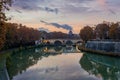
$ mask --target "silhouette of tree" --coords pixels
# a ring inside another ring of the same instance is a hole
[[[6,38],[5,47],[6,49],[15,47],[19,47],[21,44],[22,46],[33,45],[36,39],[37,41],[40,37],[40,32],[39,31],[32,28],[28,28],[28,27],[21,25],[23,24],[10,23],[6,23]]]
[[[11,6],[12,0],[0,0],[0,49],[4,46],[5,38],[5,34],[6,30],[5,27],[5,22],[7,19],[4,11],[7,10],[9,10],[9,6]]]
[[[93,39],[93,29],[89,26],[85,26],[84,28],[80,30],[80,34],[79,32],[81,38],[86,42],[91,39]]]
[[[97,25],[95,30],[96,34],[96,36],[100,38],[101,39],[107,39],[108,38],[109,26],[109,25],[105,23],[102,23]]]
[[[119,23],[114,23],[110,26],[109,35],[111,39],[120,39],[120,30]]]

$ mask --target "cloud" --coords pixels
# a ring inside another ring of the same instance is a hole
[[[111,0],[111,3],[110,0],[70,0],[68,1],[69,5],[68,3],[64,8],[65,11],[69,13],[72,12],[70,13],[75,13],[73,12],[81,14],[80,13],[88,14],[86,13],[90,13],[89,14],[93,12],[97,13],[98,12],[99,13],[105,11],[109,12],[114,15],[116,15],[116,13],[114,9],[111,8],[114,7],[108,4],[113,4],[113,0]],[[114,2],[114,6],[117,6],[118,3],[120,3],[120,1],[115,0],[117,1]]]
[[[57,14],[58,14],[58,11],[60,11],[56,8],[53,9],[48,7],[46,7],[42,9],[48,12],[53,12]]]
[[[76,13],[80,14],[81,13],[87,12],[89,9],[89,7],[80,6],[76,6],[72,4],[73,5],[70,4],[68,4],[62,8],[65,8],[62,10],[64,14],[65,13],[70,13],[68,14]]]
[[[62,28],[66,30],[73,30],[72,26],[71,26],[67,24],[63,24],[53,23],[49,23],[41,20],[40,22],[46,24],[47,25],[51,25],[57,28]]]
[[[73,14],[78,15],[85,14],[83,15],[88,14],[95,12],[95,13],[100,12],[101,12],[97,3],[99,2],[96,0],[66,0],[65,3],[66,4],[60,7],[60,11],[64,13],[64,14],[68,13],[68,15],[71,14],[69,15]]]
[[[62,28],[68,30],[72,30],[72,27],[70,25],[66,24],[61,24],[63,25],[56,23],[49,23],[52,25],[58,28]]]
[[[68,14],[75,14],[73,13],[78,14],[84,13],[87,14],[89,12],[95,12],[99,11],[99,13],[101,9],[98,9],[101,7],[95,6],[94,5],[95,4],[97,4],[94,2],[97,2],[102,6],[106,7],[106,0],[51,0],[53,1],[49,0],[15,0],[15,3],[14,1],[13,7],[17,9],[17,10],[32,11],[44,11],[48,13],[53,13],[57,14],[59,13],[66,14],[70,15]],[[90,4],[92,3],[94,4],[92,5],[88,5]]]
[[[112,3],[108,2],[106,1],[108,0],[98,0],[99,4],[103,7],[104,7],[104,9],[114,15],[116,15],[116,13],[113,9],[112,11],[111,7],[108,5]]]
[[[45,11],[49,13],[49,12],[53,13],[58,14],[58,12],[65,14],[74,14],[74,13],[76,14],[85,13],[87,14],[89,12],[95,12],[99,11],[99,12],[104,10],[106,7],[106,11],[108,11],[112,13],[113,14],[115,14],[115,11],[113,11],[114,9],[109,8],[107,4],[107,2],[108,2],[114,6],[117,6],[118,8],[120,1],[118,0],[113,0],[115,1],[111,0],[15,0],[13,6],[13,7],[18,9],[18,10],[20,9],[30,11]],[[103,10],[101,10],[101,7],[103,7]],[[92,5],[88,5],[92,3],[93,3]]]
[[[15,11],[19,13],[22,13],[22,11],[16,9]]]
[[[114,10],[110,9],[107,10],[114,15],[116,15],[116,12]]]
[[[13,8],[15,8],[15,10],[19,10],[32,11],[41,11],[39,10],[53,13],[58,14],[59,11],[58,8],[55,8],[41,5],[41,6],[39,5],[46,2],[44,1],[46,0],[16,0],[13,5]],[[39,3],[40,3],[41,4],[39,4]]]
[[[40,22],[45,24],[47,25],[51,24],[50,23],[40,20]]]
[[[66,0],[67,2],[76,3],[83,3],[95,1],[96,0]]]
[[[11,14],[15,16],[16,20],[18,17],[20,21],[21,19],[21,22],[26,22],[29,18],[36,23],[38,21],[39,24],[39,19],[46,19],[44,20],[54,22],[58,22],[65,23],[63,22],[70,23],[68,22],[75,23],[73,22],[78,23],[79,21],[79,24],[88,24],[90,19],[91,21],[89,22],[98,23],[96,22],[100,20],[108,19],[112,20],[113,17],[112,16],[120,14],[120,8],[119,10],[120,4],[120,0],[16,0],[13,4],[13,11],[11,8]],[[17,13],[21,13],[22,11],[22,14],[13,14],[14,11],[15,13],[15,9]],[[98,20],[91,19],[91,17],[98,19]],[[53,14],[49,14],[49,13],[53,13]],[[52,15],[54,14],[58,14],[56,15]],[[21,18],[22,16],[24,18]],[[109,16],[111,17],[106,17]],[[106,7],[107,5],[107,9]],[[21,17],[19,17],[20,15]]]
[[[40,30],[38,31],[42,31],[51,32],[49,30],[43,27],[42,27],[38,29]]]
[[[78,13],[80,14],[82,12],[89,12],[89,7],[90,9],[89,5],[88,7],[82,5],[85,4],[90,4],[88,3],[93,2],[97,0],[51,0],[53,1],[49,0],[16,0],[13,5],[13,7],[18,9],[18,10],[20,9],[28,11],[45,11],[49,13],[49,12],[53,13],[58,14],[59,12],[64,14],[68,13],[70,14],[74,13]]]

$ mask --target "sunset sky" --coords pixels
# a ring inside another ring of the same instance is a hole
[[[104,21],[111,21],[115,22],[120,20],[120,0],[15,0],[12,6],[9,11],[6,12],[8,17],[9,17],[13,18],[10,21],[10,22],[21,23],[24,25],[26,25],[29,27],[33,27],[38,29],[39,28],[44,30],[44,29],[49,32],[50,31],[58,31],[67,32],[70,30],[71,30],[75,33],[79,33],[80,30],[83,26],[88,25],[93,26],[96,24],[100,23]]]

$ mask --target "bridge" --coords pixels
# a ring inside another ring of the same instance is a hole
[[[38,45],[42,43],[49,45],[49,44],[52,45],[81,45],[83,41],[80,39],[46,39],[42,40],[39,40],[34,43],[37,45]]]
[[[46,39],[42,41],[47,44],[60,45],[75,45],[83,43],[82,42],[82,40],[80,39]]]

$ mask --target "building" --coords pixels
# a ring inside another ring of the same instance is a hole
[[[73,38],[74,36],[73,32],[70,30],[68,34],[69,38]]]

